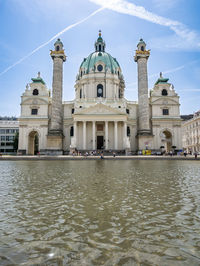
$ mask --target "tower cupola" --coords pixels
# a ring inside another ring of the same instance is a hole
[[[58,51],[56,52],[61,51],[63,50],[63,44],[60,39],[59,37],[55,43],[54,42],[55,51]]]
[[[95,43],[95,51],[98,52],[105,52],[105,47],[106,45],[101,36],[101,30],[99,30],[99,36],[96,42]]]
[[[146,51],[146,44],[142,38],[141,38],[137,46],[138,50],[141,51]]]

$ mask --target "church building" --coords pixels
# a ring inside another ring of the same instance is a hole
[[[62,97],[63,91],[63,64],[66,60],[63,44],[59,38],[55,43],[54,48],[50,54],[53,61],[53,75],[52,92],[47,87],[39,72],[38,77],[32,78],[32,82],[26,86],[26,89],[21,98],[21,114],[19,120],[19,152],[23,154],[28,154],[32,155],[37,153],[58,155],[71,153],[78,150],[82,152],[99,150],[107,152],[116,152],[121,154],[134,153],[144,150],[159,151],[167,151],[182,149],[181,124],[179,97],[175,91],[173,85],[168,83],[168,79],[163,77],[161,73],[152,90],[148,91],[148,79],[147,64],[151,51],[146,49],[146,43],[141,39],[138,44],[134,59],[137,64],[138,74],[138,102],[128,100],[124,97],[125,83],[120,65],[116,59],[106,52],[106,45],[99,31],[99,37],[95,43],[94,50],[90,55],[83,60],[78,71],[75,84],[75,99],[72,101],[63,101]]]

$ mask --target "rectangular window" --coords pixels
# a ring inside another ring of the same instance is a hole
[[[126,113],[129,114],[129,109],[126,109]]]
[[[5,136],[1,136],[1,141],[5,141],[6,139],[6,137]]]
[[[6,142],[6,146],[13,146],[13,142]]]
[[[169,115],[169,109],[163,109],[163,115]]]
[[[32,115],[37,115],[38,113],[38,109],[32,109],[31,112]]]
[[[74,109],[73,107],[71,112],[72,112],[73,115],[74,113]]]
[[[5,129],[0,129],[0,134],[5,134]]]
[[[14,136],[6,136],[6,141],[13,141],[14,140]]]

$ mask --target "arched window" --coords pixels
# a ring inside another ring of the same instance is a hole
[[[33,91],[33,95],[38,95],[39,94],[38,89],[34,89]]]
[[[162,90],[162,95],[165,96],[169,95],[168,94],[167,90],[165,89]]]
[[[82,98],[82,89],[80,89],[80,98]]]
[[[73,125],[70,129],[70,136],[73,137],[74,135],[74,129]]]
[[[141,51],[144,51],[144,46],[141,46]]]
[[[99,45],[99,51],[101,51],[101,45]]]
[[[60,49],[60,47],[58,46],[56,46],[56,51],[59,51]]]
[[[97,87],[97,97],[103,97],[103,85],[102,84],[98,84]]]

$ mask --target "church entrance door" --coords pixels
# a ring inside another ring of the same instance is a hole
[[[102,136],[97,136],[97,149],[103,149],[104,143],[104,137]]]
[[[168,130],[164,130],[166,131],[163,131],[164,139],[163,139],[165,150],[166,152],[170,152],[172,149],[172,136],[171,132],[168,131]]]
[[[36,155],[38,153],[39,149],[39,137],[37,132],[36,131],[32,131],[29,135],[28,146],[28,154],[31,155]]]

